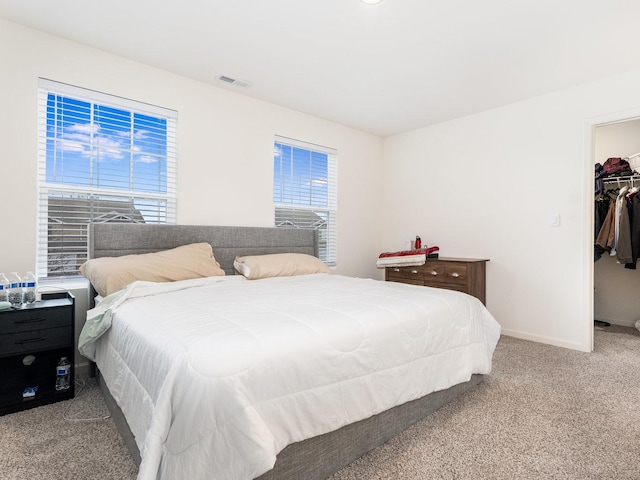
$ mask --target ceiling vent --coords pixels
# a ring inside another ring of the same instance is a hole
[[[247,88],[251,86],[252,84],[250,82],[222,75],[217,77],[218,80],[228,84],[231,84],[235,86],[243,88]]]

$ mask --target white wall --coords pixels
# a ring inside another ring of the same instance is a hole
[[[37,145],[36,102],[38,76],[177,110],[179,115],[178,144],[178,223],[262,226],[273,226],[272,188],[273,142],[275,134],[336,148],[339,153],[339,232],[338,273],[363,276],[376,276],[375,259],[381,247],[379,222],[382,140],[378,137],[264,102],[224,89],[198,82],[94,49],[0,20],[0,90],[2,109],[0,117],[0,166],[2,173],[0,184],[5,209],[10,204],[15,205],[15,213],[2,215],[5,220],[0,237],[0,271],[33,269],[36,245],[36,149]],[[371,239],[363,245],[362,238]]]
[[[0,109],[0,190],[3,201],[0,241],[0,272],[34,270],[36,246],[37,126],[37,93],[38,77],[45,78],[178,110],[178,224],[273,226],[272,188],[273,142],[276,134],[338,149],[338,274],[378,278],[375,260],[382,246],[380,234],[382,140],[378,137],[264,102],[224,89],[198,82],[12,23],[0,19]],[[84,319],[84,312],[78,312],[80,325]]]
[[[442,256],[483,257],[491,259],[488,265],[487,306],[501,324],[504,334],[587,351],[591,349],[593,312],[592,274],[593,270],[592,235],[593,162],[590,133],[593,124],[629,116],[628,110],[640,107],[640,71],[540,97],[385,139],[384,193],[385,245],[400,245],[404,238],[419,233],[427,244],[440,246]],[[560,227],[551,228],[550,220],[553,213],[560,213]]]
[[[615,257],[605,254],[594,264],[594,281],[595,289],[594,314],[596,319],[620,325],[633,327],[640,316],[640,268],[633,270],[624,268]],[[624,157],[633,155],[640,152],[640,119],[596,127],[594,134],[594,161],[603,164],[609,157]],[[607,188],[616,188],[615,184]],[[636,184],[640,186],[640,181]]]

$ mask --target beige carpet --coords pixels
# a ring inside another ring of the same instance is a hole
[[[0,417],[0,480],[116,480],[134,479],[137,474],[137,469],[120,438],[111,419],[87,422],[66,421],[63,416],[76,419],[101,418],[109,414],[95,380],[88,380],[86,388],[82,389],[75,399],[44,406]]]
[[[489,379],[468,394],[441,409],[381,447],[334,475],[331,480],[393,479],[414,480],[437,479],[599,479],[640,479],[640,332],[630,328],[611,327],[596,331],[595,353],[589,354],[502,336],[494,357],[494,370]]]
[[[596,352],[588,354],[502,336],[495,355],[493,373],[484,383],[333,476],[330,480],[518,479],[640,479],[640,333],[632,328],[610,327],[596,330]],[[96,385],[90,380],[75,402],[69,401],[0,417],[0,480],[45,479],[126,480],[136,478],[136,469],[121,442],[111,420],[75,423],[62,419],[63,414],[77,418],[102,416],[107,412]]]

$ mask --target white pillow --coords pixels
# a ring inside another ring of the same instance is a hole
[[[237,272],[249,279],[257,279],[281,276],[292,276],[319,273],[330,273],[330,269],[318,258],[310,255],[297,253],[286,253],[282,254],[276,254],[236,257],[234,262],[234,266]]]

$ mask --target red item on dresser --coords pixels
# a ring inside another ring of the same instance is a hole
[[[419,255],[424,254],[428,255],[439,251],[439,246],[434,246],[432,247],[428,247],[422,248],[418,250],[408,250],[393,252],[385,252],[380,254],[378,258],[394,257],[398,256],[399,257],[414,255]]]

